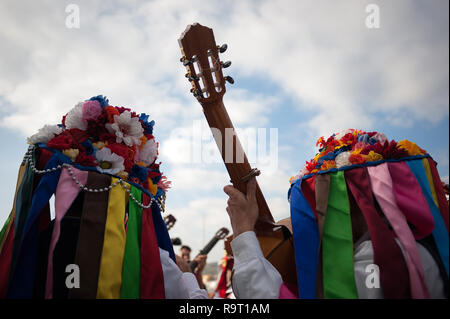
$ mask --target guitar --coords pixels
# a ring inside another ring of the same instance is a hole
[[[167,230],[170,230],[174,225],[176,221],[176,218],[171,214],[170,214],[164,217],[164,219],[165,225],[166,223]]]
[[[165,225],[166,223],[167,230],[170,230],[174,225],[176,221],[176,218],[171,214],[170,214],[164,217],[164,219]],[[180,238],[178,237],[174,238],[171,238],[172,245],[178,246],[182,244],[182,242]]]
[[[225,239],[229,232],[229,230],[228,229],[223,227],[224,228],[219,229],[213,237],[200,251],[198,255],[207,255],[211,250],[217,243],[220,240]],[[190,262],[190,267],[193,273],[198,264],[198,263],[194,261]]]
[[[223,97],[226,91],[225,82],[233,84],[234,80],[229,76],[223,76],[222,69],[230,66],[232,62],[222,62],[219,57],[219,53],[224,53],[227,49],[227,45],[217,46],[214,37],[213,30],[197,23],[189,25],[178,40],[182,55],[180,60],[186,68],[187,72],[185,76],[191,84],[191,92],[202,106],[204,114],[212,132],[231,180],[233,186],[246,195],[246,182],[261,173],[257,168],[252,169],[237,136],[230,118],[223,103]],[[285,226],[276,225],[258,184],[256,190],[256,197],[259,210],[259,217],[254,228],[263,252],[266,257],[278,270],[286,283],[297,284],[292,235]]]

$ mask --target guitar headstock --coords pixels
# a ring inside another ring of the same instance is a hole
[[[166,223],[167,230],[170,230],[174,225],[176,221],[176,218],[171,214],[170,214],[164,217],[164,219],[165,225]]]
[[[230,76],[223,76],[222,69],[231,65],[230,61],[224,62],[220,61],[219,54],[225,52],[227,45],[217,46],[212,29],[196,23],[189,25],[178,40],[182,54],[181,61],[187,70],[186,76],[192,85],[191,91],[201,104],[205,104],[221,100],[226,90],[225,85],[225,80],[233,85],[234,81]]]
[[[229,230],[226,228],[224,227],[220,229],[216,232],[215,237],[221,240],[221,239],[225,239],[228,234],[229,234]]]

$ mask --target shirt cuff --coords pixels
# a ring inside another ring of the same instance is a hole
[[[200,289],[197,279],[193,273],[185,272],[187,273],[183,273],[182,276],[184,282],[189,292],[190,291],[196,290]]]
[[[248,231],[243,233],[238,236],[232,240],[231,245],[230,243],[233,253],[235,263],[244,263],[256,258],[264,258],[259,242],[254,231]]]

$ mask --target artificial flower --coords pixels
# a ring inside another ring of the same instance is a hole
[[[396,144],[398,148],[406,150],[410,156],[419,155],[423,155],[427,152],[422,149],[415,143],[405,139],[405,140],[400,141]]]
[[[63,154],[70,158],[72,162],[75,162],[80,152],[79,149],[75,149],[71,148],[72,149],[66,149],[62,151]]]
[[[142,113],[139,117],[140,120],[144,128],[144,133],[147,134],[152,134],[153,132],[153,127],[155,123],[153,120],[149,122],[148,121],[149,115]]]
[[[356,154],[351,153],[348,159],[350,163],[355,165],[356,164],[362,164],[366,162],[366,156],[358,153],[354,153]]]
[[[125,171],[119,171],[121,172],[117,173],[117,177],[118,176],[124,180],[127,180],[129,176],[129,174]]]
[[[95,158],[91,155],[87,155],[83,152],[80,152],[78,156],[77,157],[75,162],[83,166],[93,167],[97,166],[97,163]]]
[[[57,135],[61,133],[63,130],[57,125],[44,125],[44,127],[40,128],[37,133],[27,138],[27,143],[29,144],[46,143]]]
[[[143,147],[139,152],[139,161],[145,163],[147,167],[148,166],[152,164],[155,160],[158,154],[158,143],[156,143],[154,139],[152,139],[147,141]]]
[[[140,145],[141,142],[140,139],[142,137],[144,129],[143,129],[138,117],[132,117],[130,111],[125,111],[118,116],[116,114],[114,117],[114,123],[107,123],[105,126],[107,130],[111,133],[116,135],[116,142],[119,143],[124,142],[127,146]]]
[[[114,175],[125,169],[124,164],[124,158],[114,153],[108,148],[104,147],[96,152],[96,157],[98,165],[97,166],[97,170],[102,173],[108,173]]]
[[[158,187],[159,186],[155,185],[151,179],[148,179],[147,182],[147,188],[152,195],[156,195]]]
[[[366,160],[367,158],[367,162],[371,162],[378,161],[383,159],[383,157],[382,155],[377,153],[373,151],[370,151],[367,155]]]
[[[110,123],[114,123],[114,117],[115,115],[119,116],[120,114],[118,110],[115,107],[111,106],[107,106],[104,110],[105,113],[107,117],[108,122]]]
[[[65,127],[68,129],[76,128],[84,131],[85,130],[87,129],[87,122],[83,120],[83,102],[79,102],[73,109],[68,112],[65,118]]]
[[[105,146],[109,144],[106,142],[98,141],[100,142],[96,142],[92,144],[95,148],[99,150],[103,148]]]
[[[99,102],[96,100],[93,101],[89,100],[90,101],[85,101],[82,106],[82,119],[86,124],[88,120],[97,120],[97,118],[101,115],[102,111],[102,109]]]
[[[108,148],[114,153],[124,158],[124,163],[125,169],[128,173],[133,165],[132,158],[130,155],[133,154],[129,147],[123,144],[119,143],[113,143],[107,145],[106,148]]]
[[[321,167],[321,170],[325,171],[333,168],[336,168],[336,162],[333,160],[327,160],[325,161],[324,161]]]
[[[339,168],[346,166],[350,166],[351,165],[351,161],[350,163],[349,158],[351,154],[349,151],[347,151],[339,154],[335,159],[336,167]]]
[[[108,106],[109,102],[106,96],[98,95],[99,96],[92,97],[91,96],[90,101],[95,101],[99,102],[100,106],[103,108],[107,106]]]
[[[147,178],[148,174],[148,171],[146,167],[143,167],[139,165],[133,165],[129,173],[129,177],[132,178],[138,178],[141,182],[145,182]]]

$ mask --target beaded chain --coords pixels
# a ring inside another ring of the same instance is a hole
[[[55,167],[42,170],[38,170],[35,165],[33,161],[33,153],[35,146],[31,145],[26,153],[24,157],[23,164],[28,163],[34,173],[39,174],[45,174],[53,172],[66,167],[70,175],[75,184],[77,184],[80,189],[87,192],[96,193],[105,192],[109,191],[119,183],[124,188],[131,198],[137,205],[143,209],[149,209],[154,201],[158,206],[163,213],[165,209],[164,204],[165,200],[165,196],[163,194],[163,200],[151,198],[149,204],[145,205],[140,202],[135,198],[131,192],[131,186],[129,187],[126,182],[122,179],[118,177],[118,180],[107,187],[96,189],[89,188],[81,183],[76,177],[73,171],[73,167],[66,163],[60,164]]]

